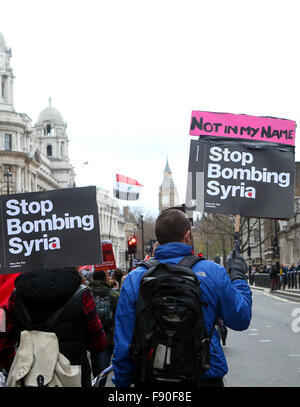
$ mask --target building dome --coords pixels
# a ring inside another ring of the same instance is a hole
[[[49,99],[49,106],[43,110],[42,111],[39,116],[38,121],[39,123],[48,122],[53,123],[51,124],[63,125],[65,124],[62,116],[60,112],[55,108],[51,106],[51,99]]]
[[[0,33],[0,50],[6,50],[6,45],[5,40],[1,32]]]

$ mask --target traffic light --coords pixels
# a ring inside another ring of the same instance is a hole
[[[137,249],[137,240],[135,236],[133,236],[133,238],[132,236],[128,242],[128,254],[135,254]]]
[[[251,258],[251,248],[249,245],[247,248],[247,252],[248,258]]]
[[[280,248],[278,242],[279,244],[277,237],[274,237],[272,240],[272,244],[273,248],[272,246],[273,257],[278,258],[279,258],[280,254]]]

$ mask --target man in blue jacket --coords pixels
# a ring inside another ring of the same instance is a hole
[[[208,303],[208,307],[203,307],[203,314],[207,332],[213,332],[210,347],[210,368],[202,375],[202,386],[223,386],[223,378],[229,370],[226,361],[220,342],[220,338],[214,326],[217,315],[221,318],[226,326],[234,330],[241,331],[247,329],[251,320],[252,294],[245,277],[247,270],[247,266],[237,247],[228,256],[227,262],[229,275],[223,266],[207,260],[201,260],[191,268],[200,281],[202,300]],[[147,269],[144,265],[130,272],[125,279],[121,290],[115,318],[114,355],[112,361],[114,371],[113,382],[117,387],[128,387],[132,384],[133,366],[133,361],[130,348],[134,331],[136,306],[141,280]],[[193,254],[191,226],[189,219],[184,212],[176,209],[169,209],[162,212],[156,220],[155,231],[159,245],[155,252],[155,258],[163,263],[176,264],[180,262],[183,257]]]

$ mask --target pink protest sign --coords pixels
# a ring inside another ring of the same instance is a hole
[[[252,116],[241,114],[218,113],[201,111],[192,111],[192,114],[190,130],[190,135],[197,136],[217,136],[260,141],[277,143],[294,146],[295,144],[296,122],[291,120],[268,117]]]

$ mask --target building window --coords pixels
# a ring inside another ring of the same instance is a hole
[[[1,89],[0,87],[1,91],[1,97],[4,97],[5,87],[5,81],[3,77],[1,80]]]
[[[46,129],[47,135],[51,134],[51,125],[49,124],[47,124],[47,128]]]
[[[4,147],[6,151],[11,150],[12,150],[12,135],[10,134],[6,134],[4,135],[5,137],[5,147]]]
[[[63,157],[65,155],[64,150],[64,142],[61,142],[61,157]]]
[[[47,156],[52,156],[52,147],[53,146],[49,145],[47,147]]]
[[[259,229],[254,229],[254,243],[258,243],[260,242]]]

